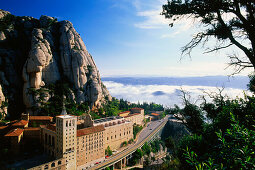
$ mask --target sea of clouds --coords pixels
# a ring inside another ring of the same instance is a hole
[[[205,92],[213,93],[219,91],[219,88],[215,87],[207,86],[190,86],[184,85],[180,86],[168,85],[134,85],[119,83],[112,81],[103,81],[112,96],[121,99],[121,98],[135,103],[140,102],[140,103],[145,102],[152,102],[162,104],[167,107],[171,107],[175,104],[182,106],[182,94],[181,89],[189,93],[191,102],[198,104],[202,102],[201,97],[203,95],[207,96]],[[249,94],[249,92],[245,90],[236,88],[224,88],[223,92],[222,94],[231,97],[229,98],[243,97],[244,93]],[[208,97],[206,98],[211,100]]]

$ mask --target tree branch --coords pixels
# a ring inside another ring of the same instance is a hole
[[[229,31],[225,34],[229,34],[228,35],[229,40],[244,52],[247,56],[255,68],[255,59],[254,59],[252,54],[249,49],[248,49],[244,46],[239,43],[233,36],[232,32],[231,31],[227,26],[223,20],[221,16],[220,10],[218,10],[217,13],[220,24],[226,28],[226,30],[227,30]]]
[[[223,49],[227,48],[233,45],[232,43],[229,44],[225,46],[219,47],[217,47],[208,51],[205,51],[204,54],[213,52]]]

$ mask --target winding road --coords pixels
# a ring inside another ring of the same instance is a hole
[[[136,142],[128,147],[105,160],[105,161],[90,168],[91,170],[98,169],[103,169],[110,166],[124,158],[133,153],[139,148],[146,142],[150,140],[152,136],[156,134],[162,127],[164,127],[168,120],[169,116],[168,115],[163,119],[159,120],[150,122],[146,125],[148,126],[144,128],[140,134]]]

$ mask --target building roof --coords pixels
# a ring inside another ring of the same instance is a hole
[[[120,119],[123,119],[123,117],[117,116],[112,116],[110,117],[109,117],[97,119],[93,121],[95,124],[98,123],[106,122]]]
[[[137,115],[142,114],[140,113],[132,113],[134,114],[130,114],[126,116],[123,117],[125,118]]]
[[[52,120],[53,118],[54,117],[46,116],[29,116],[29,120]]]
[[[40,128],[43,128],[56,132],[56,124],[49,124],[45,125],[40,125]]]
[[[134,109],[139,110],[145,110],[142,108],[131,108],[132,111]]]
[[[8,127],[9,126],[0,126],[0,130],[2,130]]]
[[[160,116],[160,114],[156,113],[151,113],[152,116]]]
[[[21,120],[19,121],[15,122],[17,123],[12,124],[12,126],[24,126],[28,124],[28,121],[26,120]]]
[[[72,118],[76,116],[70,115],[60,115],[55,117],[64,118],[62,119],[67,118]]]
[[[126,111],[118,113],[118,115],[120,115],[126,113],[130,113],[130,111]]]
[[[77,130],[77,137],[91,134],[103,131],[105,130],[104,125],[97,125],[99,126],[95,126],[82,129]]]
[[[6,136],[19,136],[23,133],[24,129],[17,128],[17,129],[12,130],[5,135]]]
[[[28,127],[23,130],[27,131],[35,131],[40,130],[40,127]]]

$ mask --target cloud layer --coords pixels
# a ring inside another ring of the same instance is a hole
[[[198,103],[202,101],[196,101],[201,95],[205,95],[204,91],[209,92],[216,92],[217,88],[216,87],[204,86],[182,86],[160,85],[126,85],[119,83],[118,83],[111,81],[104,81],[104,83],[110,92],[111,95],[119,99],[123,98],[131,102],[152,102],[162,104],[165,106],[174,106],[174,104],[181,105],[182,105],[182,101],[181,96],[182,94],[181,89],[188,91],[191,97],[191,101]],[[230,88],[225,88],[223,94],[227,94],[230,98],[242,97],[244,91],[240,89]]]

